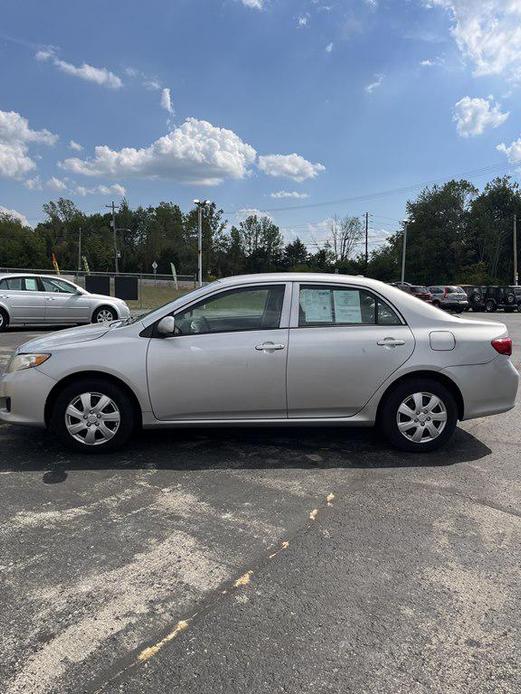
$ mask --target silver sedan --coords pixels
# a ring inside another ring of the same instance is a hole
[[[61,277],[20,273],[20,274],[0,274],[0,331],[5,330],[10,325],[52,324],[56,325],[98,323],[128,318],[130,314],[129,308],[123,300],[104,295],[92,294],[70,281]]]
[[[448,314],[396,288],[366,278],[335,275],[285,273],[245,276],[219,280],[136,319],[61,331],[23,344],[14,354],[0,383],[0,418],[5,422],[49,427],[65,444],[82,451],[108,451],[123,445],[137,427],[272,425],[378,425],[393,445],[405,451],[429,451],[446,443],[459,421],[501,413],[514,407],[519,375],[509,359],[513,345],[502,323],[462,319]]]

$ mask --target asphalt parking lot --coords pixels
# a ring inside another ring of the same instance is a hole
[[[152,432],[139,434],[124,452],[102,457],[69,454],[44,432],[0,425],[0,569],[2,605],[0,612],[0,691],[6,694],[102,692],[264,693],[339,692],[425,693],[429,692],[521,692],[519,663],[521,586],[521,430],[519,406],[505,415],[462,423],[448,448],[422,457],[392,452],[371,430],[329,429],[259,429]],[[35,331],[10,331],[0,335],[0,361],[3,368],[11,349],[34,336]],[[521,353],[521,314],[496,314],[493,318],[507,323],[515,344],[514,361],[519,368]]]

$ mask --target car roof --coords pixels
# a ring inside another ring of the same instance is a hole
[[[52,275],[42,274],[27,272],[19,272],[15,273],[0,273],[0,279],[8,278],[25,277],[37,277],[49,279],[62,279],[69,282],[72,280],[68,280],[68,278],[56,275]]]
[[[383,282],[365,277],[361,275],[350,275],[333,273],[279,272],[277,273],[262,273],[232,276],[217,280],[218,283],[223,286],[263,282],[269,283],[276,282],[289,282],[312,283],[318,282],[329,283],[355,284],[359,286],[365,286],[375,288],[383,286]]]

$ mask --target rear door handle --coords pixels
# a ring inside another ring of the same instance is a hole
[[[47,297],[47,301],[54,301],[57,300],[53,297]]]
[[[273,351],[282,350],[286,347],[285,346],[284,344],[278,344],[271,342],[266,342],[255,346],[256,351]]]
[[[405,340],[390,337],[386,337],[377,341],[377,345],[387,347],[392,347],[401,346],[405,344]]]

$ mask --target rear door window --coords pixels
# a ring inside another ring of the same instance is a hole
[[[299,299],[299,327],[312,327],[346,325],[374,325],[378,324],[393,325],[400,325],[401,321],[395,312],[388,304],[372,293],[363,289],[309,285],[301,285]]]

